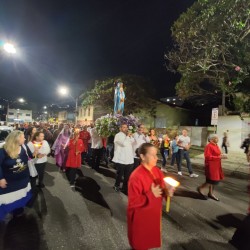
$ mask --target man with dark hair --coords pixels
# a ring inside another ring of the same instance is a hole
[[[128,184],[128,180],[134,163],[134,155],[133,144],[135,140],[132,135],[128,130],[128,128],[127,124],[122,124],[120,127],[120,131],[119,133],[115,135],[114,144],[115,149],[114,152],[113,162],[115,163],[117,171],[116,180],[114,187],[114,191],[119,192],[120,190],[120,184],[123,176],[124,178],[122,190],[125,193],[127,193]]]
[[[244,153],[246,154],[247,160],[247,164],[250,164],[250,135],[249,133],[248,138],[245,139],[242,144],[241,148],[244,149]]]

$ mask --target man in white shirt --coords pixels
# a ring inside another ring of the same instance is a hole
[[[137,155],[136,153],[140,146],[144,143],[150,143],[150,139],[148,135],[145,135],[145,128],[143,124],[141,124],[140,126],[139,124],[137,131],[133,136],[135,140],[134,145],[133,143],[134,151],[134,169],[138,167],[140,164],[140,159]]]
[[[120,184],[123,176],[124,178],[122,190],[126,193],[127,193],[127,189],[128,181],[134,162],[134,155],[133,144],[135,140],[132,136],[132,134],[128,131],[128,127],[125,123],[120,126],[120,131],[119,133],[115,135],[114,144],[114,153],[113,162],[115,162],[116,167],[117,171],[116,180],[114,187],[115,192],[119,192],[120,188]]]
[[[96,128],[97,127],[95,127],[90,130],[91,140],[92,159],[92,162],[91,167],[97,171],[99,171],[100,162],[102,154],[102,150],[103,146],[102,139],[98,134]]]
[[[194,178],[198,177],[198,175],[193,173],[193,172],[189,155],[189,150],[191,146],[191,142],[190,138],[186,129],[185,128],[182,132],[182,135],[179,136],[177,144],[178,144],[179,148],[178,154],[179,156],[179,161],[177,165],[178,169],[178,175],[182,175],[181,169],[181,165],[183,157],[185,158],[187,165],[188,170],[190,175],[190,177]]]

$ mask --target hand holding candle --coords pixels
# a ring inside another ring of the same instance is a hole
[[[170,197],[172,197],[176,187],[177,187],[181,184],[179,182],[170,177],[165,177],[164,179],[164,183],[165,182],[168,193],[166,207],[166,212],[169,212],[170,210]]]

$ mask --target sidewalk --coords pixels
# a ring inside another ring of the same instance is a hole
[[[229,151],[228,155],[228,159],[223,159],[222,162],[222,167],[225,173],[231,175],[241,178],[248,179],[250,171],[249,170],[250,168],[246,160],[246,156],[243,152],[237,152]],[[204,154],[202,153],[191,158],[191,161],[193,165],[204,168]]]

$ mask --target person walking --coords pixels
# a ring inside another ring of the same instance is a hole
[[[156,165],[158,159],[157,154],[157,149],[150,143],[143,143],[139,149],[139,154],[142,161],[141,165],[132,173],[129,180],[128,191],[127,226],[128,224],[128,237],[130,245],[133,249],[144,249],[161,248],[161,229],[162,207],[163,198],[167,196],[173,196],[174,189],[167,190],[163,179],[164,175]]]
[[[79,135],[79,139],[81,139],[82,140],[84,145],[84,149],[81,156],[82,156],[82,164],[84,164],[86,160],[88,149],[88,141],[89,141],[91,137],[89,132],[87,130],[87,126],[84,126],[82,131],[81,131]]]
[[[197,190],[206,200],[206,196],[203,193],[203,189],[207,187],[209,188],[209,190],[208,197],[214,200],[219,201],[219,200],[214,194],[214,186],[219,184],[219,183],[224,177],[224,176],[221,163],[221,159],[227,159],[227,156],[222,154],[220,149],[218,145],[218,137],[216,134],[212,134],[209,139],[209,143],[205,148],[204,152],[205,160],[205,170],[206,182],[197,188]]]
[[[246,138],[243,142],[241,146],[242,149],[244,149],[244,153],[246,154],[247,162],[247,164],[250,164],[250,135],[249,133],[248,138]]]
[[[179,163],[179,157],[178,153],[179,149],[177,142],[178,140],[178,136],[177,134],[171,144],[172,155],[171,162],[171,167],[174,167],[175,161],[176,161],[178,167]]]
[[[33,137],[33,140],[28,143],[27,145],[32,153],[34,153],[37,149],[37,154],[36,158],[35,167],[37,171],[38,175],[38,187],[43,188],[45,187],[44,182],[44,175],[47,162],[47,156],[50,152],[50,147],[47,141],[45,140],[44,139],[44,133],[42,132],[36,132]],[[31,185],[33,189],[36,185],[36,177],[31,177]]]
[[[92,160],[91,167],[97,171],[99,171],[101,158],[102,156],[103,148],[103,144],[102,139],[98,134],[95,126],[90,130],[91,142]]]
[[[228,150],[229,144],[228,136],[226,132],[223,133],[222,146],[222,150],[224,147],[225,153],[226,154],[228,154]]]
[[[79,138],[80,134],[76,132],[73,134],[73,138],[70,139],[68,146],[68,155],[66,163],[66,171],[70,184],[71,187],[74,187],[77,172],[78,171],[76,170],[81,168],[81,154],[85,149],[84,143],[83,143],[82,139]]]
[[[133,136],[135,140],[134,145],[133,143],[134,155],[134,167],[133,169],[137,168],[140,164],[140,159],[137,154],[137,152],[139,148],[143,143],[150,142],[150,138],[145,132],[145,126],[142,124],[141,123],[138,127],[137,132],[135,132]]]
[[[157,149],[159,146],[159,140],[154,129],[150,129],[149,135],[150,143],[153,144]]]
[[[167,172],[166,168],[167,160],[170,154],[170,141],[171,141],[167,133],[164,135],[163,135],[160,147],[160,151],[162,158],[162,166],[161,170],[164,172]]]
[[[113,161],[115,165],[117,171],[116,175],[116,179],[114,187],[113,187],[116,192],[120,192],[120,184],[122,180],[122,176],[124,178],[123,182],[122,191],[127,194],[127,185],[129,177],[133,167],[134,161],[134,151],[133,144],[135,140],[132,135],[132,133],[128,131],[128,127],[127,124],[122,124],[120,127],[120,132],[115,135],[114,144],[114,148],[115,146]]]
[[[186,129],[185,129],[183,130],[182,131],[182,135],[179,136],[178,141],[177,143],[179,147],[178,154],[179,160],[179,164],[177,165],[178,169],[178,175],[182,175],[182,165],[181,167],[183,157],[185,158],[187,165],[188,170],[191,178],[195,178],[199,176],[193,172],[189,155],[189,150],[191,146],[191,142],[190,138]]]
[[[30,142],[31,141],[32,141],[34,135],[37,131],[36,127],[32,126],[33,127],[29,127],[26,131],[25,136],[26,143]]]
[[[27,149],[23,146],[25,141],[24,132],[16,130],[12,132],[7,136],[4,146],[0,150],[0,221],[3,220],[8,213],[13,213],[14,216],[20,216],[25,210],[23,209],[32,197],[32,194],[30,182],[30,174],[28,166],[28,158],[33,158],[32,154],[28,148]]]
[[[67,146],[69,142],[71,133],[70,132],[70,127],[67,125],[65,125],[63,129],[58,136],[52,147],[52,150],[54,150],[55,160],[56,158],[56,164],[61,170],[65,172],[65,164],[67,157],[68,153],[67,150]]]

